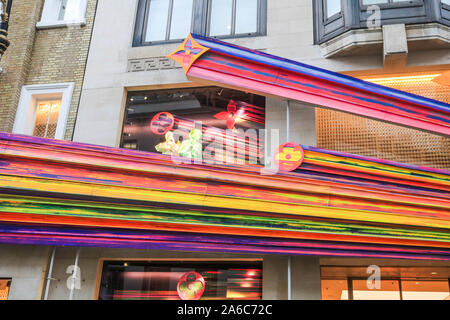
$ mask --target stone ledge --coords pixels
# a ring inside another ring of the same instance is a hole
[[[81,27],[86,25],[86,20],[84,19],[80,19],[82,20],[64,21],[50,21],[52,22],[41,21],[36,23],[36,29],[40,30],[41,29],[62,28],[68,27],[79,26]]]
[[[360,29],[350,30],[345,33],[334,38],[320,45],[323,57],[327,58],[331,58],[343,56],[351,56],[377,54],[382,54],[383,50],[383,38],[381,27],[373,29]],[[450,28],[439,23],[430,23],[426,24],[406,25],[406,31],[409,51],[417,51],[425,49],[441,49],[450,48]]]

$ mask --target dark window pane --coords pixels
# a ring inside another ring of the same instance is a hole
[[[194,129],[201,129],[203,136],[195,139],[199,143],[196,152],[203,156],[203,160],[208,161],[217,155],[219,161],[239,164],[263,162],[261,150],[265,147],[263,134],[259,129],[265,128],[265,97],[230,89],[215,87],[197,88],[160,90],[137,92],[130,94],[127,105],[123,129],[122,147],[185,157],[189,157],[183,152],[183,142],[192,139],[191,135]],[[217,141],[217,145],[212,146],[213,141]],[[215,150],[214,155],[209,152]]]
[[[258,3],[258,0],[236,0],[236,21],[235,32],[236,34],[253,33],[257,32]]]
[[[161,41],[166,39],[167,21],[168,17],[170,0],[151,0],[150,2],[148,16],[147,29],[146,27],[145,40],[146,42],[155,41]]]
[[[230,35],[232,30],[232,10],[233,0],[211,0],[211,5],[210,28],[210,35],[213,36],[226,35]]]
[[[208,261],[185,261],[155,262],[105,262],[103,269],[99,296],[99,300],[119,300],[123,299],[144,300],[161,300],[200,299],[204,300],[247,299],[262,299],[262,264],[258,261],[237,262],[233,261],[212,262]]]
[[[171,24],[170,35],[170,39],[184,39],[188,35],[191,30],[192,14],[193,0],[174,0],[173,3],[172,15]]]

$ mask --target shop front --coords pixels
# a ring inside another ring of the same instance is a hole
[[[392,298],[417,297],[417,292],[439,299],[448,297],[450,246],[450,175],[448,171],[333,151],[300,144],[290,139],[288,130],[267,122],[268,97],[285,101],[289,116],[290,104],[300,101],[446,136],[450,135],[450,108],[448,104],[380,86],[211,39],[190,35],[179,49],[171,55],[184,69],[189,79],[196,81],[190,86],[133,91],[127,92],[120,148],[0,133],[1,191],[0,242],[5,244],[51,246],[49,264],[53,266],[54,256],[73,248],[83,248],[76,255],[75,270],[85,254],[95,272],[89,277],[94,299],[232,299],[291,298],[291,282],[314,278],[318,299],[362,299],[383,295],[386,290]],[[389,276],[375,294],[361,287],[367,267],[358,266],[337,268],[319,261],[324,258],[352,258],[389,264],[380,269]],[[270,288],[280,284],[287,293],[287,297],[274,295]],[[146,258],[137,256],[136,251],[152,253]],[[47,268],[47,279],[52,278],[52,272],[64,272]],[[284,141],[280,140],[280,130],[287,132]],[[48,282],[44,287],[59,290]],[[292,125],[288,118],[284,126]]]

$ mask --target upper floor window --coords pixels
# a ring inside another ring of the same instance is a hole
[[[326,0],[325,2],[324,0],[325,16],[328,19],[341,12],[341,1],[331,0]]]
[[[234,37],[260,35],[265,34],[265,24],[266,0],[139,0],[138,11],[134,39],[134,46],[148,45],[157,43],[182,41],[190,32],[213,37]]]
[[[209,27],[208,36],[224,36],[248,34],[248,35],[258,33],[258,12],[259,0],[210,0],[210,8],[208,21]]]
[[[83,25],[86,23],[85,19],[85,15],[87,3],[87,0],[46,0],[44,4],[43,13],[42,11],[41,21],[38,22],[36,26],[39,28],[46,28],[64,26],[71,24],[78,24]]]
[[[315,32],[315,42],[321,44],[342,34],[352,29],[377,28],[389,24],[404,24],[409,25],[436,22],[446,25],[450,25],[450,13],[449,6],[445,4],[450,2],[449,0],[359,0],[313,0]]]
[[[31,85],[23,86],[21,94],[14,124],[13,132],[19,134],[31,135],[39,137],[55,139],[64,139],[66,124],[72,99],[72,95],[74,87],[74,83],[61,83],[57,84]]]

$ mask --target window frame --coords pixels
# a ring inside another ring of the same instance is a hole
[[[266,34],[267,16],[267,4],[266,0],[258,0],[257,7],[257,32],[235,34],[236,24],[236,6],[237,0],[232,0],[232,16],[231,35],[221,35],[213,36],[209,35],[210,31],[211,19],[211,11],[212,9],[211,0],[207,0],[208,3],[206,16],[207,26],[205,31],[205,35],[212,38],[221,39],[241,38],[248,37],[254,37],[264,35]]]
[[[323,0],[313,0],[314,41],[314,44],[321,45],[351,30],[367,29],[366,21],[370,14],[367,10],[371,5],[363,5],[361,0],[356,1],[352,0],[341,0],[342,9],[340,15],[336,14],[326,20],[325,8],[324,5],[327,2]],[[441,0],[407,0],[399,2],[393,2],[375,5],[380,8],[381,14],[381,26],[389,24],[402,23],[407,25],[433,23],[439,23],[446,26],[450,26],[450,6],[442,3]]]
[[[86,26],[86,15],[88,0],[80,0],[80,15],[77,19],[69,20],[58,20],[60,14],[59,10],[55,15],[54,8],[59,0],[45,0],[42,12],[40,21],[36,23],[36,28],[39,29],[58,28],[62,27],[75,26]]]
[[[146,0],[144,8],[144,17],[142,33],[142,41],[143,45],[149,45],[163,43],[173,43],[180,42],[185,39],[170,39],[170,31],[172,22],[173,8],[173,2],[176,0],[169,0],[169,8],[167,14],[166,29],[165,40],[145,41],[146,37],[148,21],[149,16],[148,13],[151,0]],[[193,6],[191,16],[191,25],[190,32],[194,31],[193,30],[194,24],[194,20],[196,5],[196,0],[193,0]]]
[[[367,4],[367,5],[363,3],[363,0],[359,0],[360,8],[361,11],[365,11],[368,7],[375,5],[380,7],[381,10],[386,9],[401,8],[419,6],[423,6],[425,1],[421,0],[404,0],[400,2],[391,2],[394,0],[388,0],[388,3],[371,4]]]
[[[447,3],[442,2],[442,0],[440,1],[441,5],[441,8],[443,8],[447,10],[450,10],[450,4],[445,4]]]
[[[48,84],[40,85],[29,85],[23,86],[14,122],[13,133],[19,134],[23,134],[32,136],[34,131],[36,110],[39,97],[46,99],[61,95],[61,105],[58,118],[57,126],[54,139],[64,140],[66,127],[74,89],[74,82],[69,83]]]
[[[328,1],[326,0],[322,0],[323,16],[323,22],[325,25],[334,21],[342,17],[343,6],[342,5],[342,0],[341,3],[341,10],[338,12],[329,17],[327,17],[327,11]]]
[[[175,43],[180,43],[185,39],[167,39],[170,32],[170,28],[169,15],[167,20],[166,39],[168,40],[152,41],[145,41],[145,34],[148,21],[148,11],[151,0],[138,0],[137,11],[132,46],[134,47],[160,45]],[[199,35],[208,36],[210,28],[210,24],[211,0],[193,0],[193,9],[191,25],[191,32]],[[249,33],[214,36],[212,38],[222,39],[239,38],[263,36],[267,34],[267,0],[258,0],[257,32]],[[235,28],[235,6],[236,0],[233,0],[233,23],[232,27],[233,33]],[[174,0],[170,0],[172,4]]]

